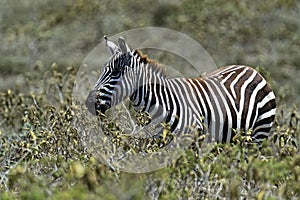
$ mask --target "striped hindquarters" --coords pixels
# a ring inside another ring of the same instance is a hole
[[[187,79],[191,86],[195,92],[195,99],[205,117],[204,122],[207,126],[207,130],[209,134],[209,141],[214,140],[220,142],[230,142],[235,132],[246,132],[251,130],[253,142],[260,143],[262,139],[267,138],[272,127],[275,116],[276,107],[275,96],[269,85],[263,77],[255,70],[246,66],[228,66],[218,70],[201,78],[195,79]]]

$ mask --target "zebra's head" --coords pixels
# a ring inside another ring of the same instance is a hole
[[[88,109],[92,114],[97,115],[99,114],[99,112],[104,114],[106,110],[122,101],[132,93],[132,86],[134,77],[132,75],[132,68],[130,63],[132,62],[133,52],[128,46],[123,38],[121,36],[118,40],[118,46],[111,41],[104,37],[106,41],[106,45],[112,55],[108,61],[104,65],[102,72],[93,89],[88,96],[85,103]]]

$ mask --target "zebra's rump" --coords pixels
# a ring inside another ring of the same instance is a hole
[[[194,100],[203,114],[204,116],[204,123],[206,124],[209,135],[209,140],[213,140],[221,142],[230,142],[232,139],[235,133],[252,131],[252,138],[255,143],[260,143],[262,139],[266,138],[271,130],[275,115],[276,107],[275,96],[271,88],[264,78],[255,70],[252,67],[232,65],[233,66],[224,67],[203,77],[195,79],[187,79],[187,80],[194,92]]]

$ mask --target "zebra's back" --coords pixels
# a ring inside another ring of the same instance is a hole
[[[194,90],[194,100],[203,114],[205,123],[209,134],[209,140],[214,140],[220,142],[230,142],[232,139],[235,133],[252,131],[251,137],[252,135],[253,142],[260,143],[262,139],[267,138],[272,127],[275,116],[276,107],[275,96],[271,88],[264,78],[255,70],[250,67],[233,65],[231,66],[224,67],[203,77],[195,79],[187,79],[187,81]]]

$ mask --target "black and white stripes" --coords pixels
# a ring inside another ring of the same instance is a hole
[[[230,142],[236,132],[245,132],[252,131],[251,135],[254,142],[260,143],[262,139],[267,138],[272,126],[274,120],[276,108],[275,95],[266,80],[254,69],[246,66],[235,65],[224,67],[216,71],[199,78],[177,78],[171,79],[166,77],[163,70],[158,64],[144,56],[138,50],[132,50],[128,47],[123,38],[119,38],[119,47],[110,41],[107,41],[107,45],[111,51],[112,56],[106,64],[101,75],[94,88],[87,99],[86,104],[90,112],[94,114],[98,112],[104,113],[107,109],[119,103],[128,97],[135,109],[139,111],[148,112],[152,117],[151,123],[155,125],[161,124],[162,122],[170,124],[171,131],[176,134],[183,132],[187,132],[191,127],[196,128],[204,133],[208,133],[210,141],[225,142]]]

